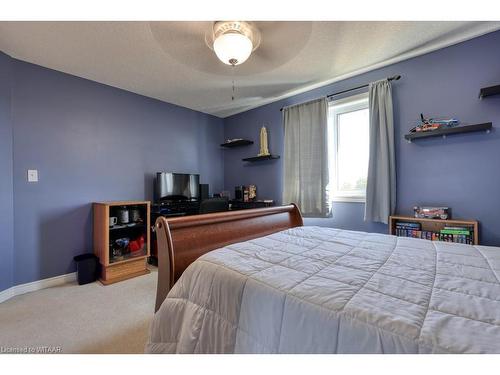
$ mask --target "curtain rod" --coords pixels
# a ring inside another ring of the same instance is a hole
[[[358,90],[359,89],[364,88],[369,86],[369,84],[365,84],[360,86],[359,86],[341,91],[327,95],[326,97],[329,98],[335,96],[352,91]],[[396,76],[386,78],[388,81],[399,80],[401,77],[401,75],[394,75]],[[285,107],[284,107],[279,110],[282,111]],[[313,99],[316,100],[318,99]]]

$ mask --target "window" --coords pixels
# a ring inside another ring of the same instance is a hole
[[[330,173],[328,191],[330,201],[365,202],[369,152],[369,121],[368,94],[365,93],[336,101],[330,102],[328,124],[329,169]]]

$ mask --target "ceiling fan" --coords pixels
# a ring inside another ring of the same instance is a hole
[[[257,21],[253,22],[233,21],[150,21],[149,26],[152,37],[165,54],[179,63],[195,70],[210,74],[214,74],[226,77],[231,74],[229,58],[223,57],[226,49],[221,50],[222,63],[214,52],[214,42],[221,46],[234,45],[244,46],[245,55],[250,52],[251,56],[245,61],[241,56],[237,56],[238,64],[234,72],[236,76],[247,76],[269,72],[290,61],[301,52],[308,42],[311,36],[313,23],[308,21],[289,22],[277,21]],[[251,51],[248,42],[248,38],[252,44]],[[242,33],[244,37],[237,35]]]
[[[235,66],[244,63],[250,57],[251,53],[259,47],[261,39],[261,35],[259,29],[252,23],[244,21],[215,21],[211,29],[206,31],[205,38],[206,45],[213,50],[220,61],[227,65]]]
[[[242,77],[271,71],[286,63],[299,54],[309,40],[312,30],[312,22],[292,22],[264,21],[260,22],[232,21],[193,22],[189,21],[175,22],[149,22],[152,36],[165,53],[180,63],[196,70],[211,74],[216,74],[231,79],[231,101],[235,101],[235,80]],[[242,97],[237,100],[245,99]]]
[[[243,63],[248,59],[253,51],[258,48],[260,41],[260,32],[253,24],[243,21],[215,21],[212,28],[213,29],[205,33],[205,41],[208,47],[212,49],[220,61],[227,65],[232,66],[232,92],[231,101],[234,101],[235,97],[234,67]]]

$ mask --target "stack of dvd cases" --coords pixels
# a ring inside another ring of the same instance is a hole
[[[473,244],[473,229],[466,227],[459,227],[445,226],[440,232],[441,237],[441,241],[460,243],[469,244]]]
[[[396,234],[397,236],[406,237],[417,237],[417,232],[421,232],[421,225],[420,223],[412,222],[396,222]]]

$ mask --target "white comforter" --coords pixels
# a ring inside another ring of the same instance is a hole
[[[154,318],[146,351],[158,353],[494,353],[500,353],[500,248],[447,243],[325,228],[307,226],[287,230],[261,238],[228,246],[206,254],[190,265],[168,295]]]

